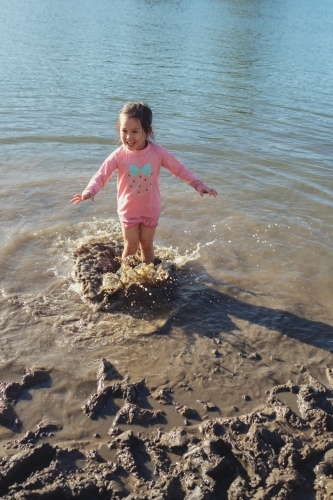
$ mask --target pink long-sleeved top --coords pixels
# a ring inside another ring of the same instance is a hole
[[[199,192],[207,186],[191,172],[185,165],[181,163],[166,149],[150,141],[145,149],[133,151],[127,150],[123,144],[108,156],[98,171],[92,178],[82,194],[90,193],[95,196],[106,184],[117,169],[118,174],[117,183],[118,213],[120,217],[132,218],[143,217],[158,217],[161,209],[161,199],[159,185],[160,171],[162,166],[170,171],[172,175],[186,182]]]

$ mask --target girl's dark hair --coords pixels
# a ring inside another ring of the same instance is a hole
[[[129,101],[123,106],[119,112],[117,121],[116,128],[119,133],[120,129],[120,118],[121,114],[124,114],[131,118],[138,119],[145,133],[153,139],[152,122],[153,117],[151,109],[147,103],[141,102],[133,102]]]

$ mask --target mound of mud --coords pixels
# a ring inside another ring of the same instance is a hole
[[[120,398],[124,402],[107,434],[95,436],[100,445],[84,453],[79,447],[64,449],[46,442],[49,432],[57,432],[61,427],[55,422],[41,422],[35,432],[29,431],[21,440],[7,443],[6,449],[20,449],[19,453],[0,459],[0,496],[6,500],[74,498],[78,499],[177,500],[234,500],[267,499],[281,500],[304,499],[327,500],[333,498],[333,388],[325,386],[309,376],[309,384],[296,385],[291,382],[271,390],[266,404],[247,415],[225,418],[208,419],[196,424],[175,428],[168,432],[163,432],[164,411],[151,411],[146,404],[148,395],[161,403],[177,406],[172,390],[164,389],[150,391],[143,381],[134,384],[128,383],[109,361],[102,359],[97,374],[97,390],[82,408],[88,418],[97,418],[109,398]],[[114,453],[112,460],[105,460],[99,452],[102,444]],[[292,409],[278,397],[288,395],[295,404]],[[135,433],[132,424],[140,425],[142,430]],[[7,385],[2,387],[4,394],[9,394]],[[128,429],[119,428],[120,423]]]
[[[0,399],[0,425],[11,429],[13,426],[21,427],[21,423],[15,412],[15,406],[21,396],[22,391],[25,389],[35,388],[41,386],[49,385],[51,382],[51,378],[48,372],[43,369],[28,369],[23,377],[21,382],[8,382],[10,383],[0,382],[0,393],[2,393],[2,397]]]
[[[154,264],[148,264],[141,262],[140,253],[121,262],[122,246],[116,241],[92,241],[76,247],[72,254],[74,265],[74,275],[76,282],[80,284],[81,292],[85,300],[94,303],[100,303],[101,307],[107,307],[113,295],[126,294],[135,290],[147,291],[162,285],[166,286],[172,282],[175,269],[174,264],[165,250],[157,250]]]

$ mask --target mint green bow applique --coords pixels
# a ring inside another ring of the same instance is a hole
[[[141,173],[142,173],[147,176],[150,176],[152,168],[151,169],[151,164],[146,164],[141,168],[135,167],[137,166],[131,165],[129,166],[130,174],[134,177]]]

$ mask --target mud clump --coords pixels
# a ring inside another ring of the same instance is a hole
[[[0,392],[2,393],[3,397],[7,402],[12,404],[16,404],[21,394],[22,390],[22,384],[21,384],[17,382],[11,382],[9,383],[0,383]]]
[[[98,434],[97,446],[84,452],[77,447],[65,449],[40,441],[62,428],[59,422],[48,420],[39,421],[34,432],[28,431],[22,440],[19,453],[0,459],[0,496],[8,500],[72,498],[82,499],[173,500],[233,500],[268,499],[289,500],[307,498],[326,500],[333,498],[333,471],[332,390],[310,377],[308,384],[296,385],[292,382],[272,388],[266,403],[247,415],[210,418],[189,427],[177,427],[165,433],[162,425],[166,415],[149,407],[149,399],[187,409],[172,398],[168,388],[155,388],[150,392],[144,381],[129,383],[108,360],[102,359],[98,367],[96,381],[97,389],[83,408],[89,418],[98,418],[108,398],[116,397],[123,399],[123,406],[115,415],[112,425],[106,435]],[[297,408],[292,409],[278,397],[288,392],[294,395]],[[17,386],[2,385],[2,393],[15,400]],[[106,460],[100,450],[100,446],[107,446],[112,454],[112,460]],[[10,442],[7,446],[15,450],[15,442]],[[141,426],[142,431],[132,428],[133,424]]]
[[[195,409],[190,408],[186,406],[183,406],[179,404],[176,404],[175,406],[175,410],[177,411],[183,416],[187,418],[195,419],[196,420],[200,420],[200,417],[198,413]]]
[[[114,274],[120,269],[121,263],[121,250],[115,241],[108,244],[101,242],[83,244],[73,252],[72,256],[74,263],[74,269],[75,278],[81,285],[82,293],[85,298],[94,301],[101,301],[104,299],[103,286],[103,275]]]
[[[20,397],[23,390],[51,384],[51,378],[49,373],[43,369],[28,369],[24,375],[21,382],[0,382],[0,391],[3,395],[0,399],[0,424],[10,429],[13,425],[20,426],[20,421],[17,416],[14,408]]]
[[[1,399],[0,402],[0,424],[6,427],[10,427],[13,423],[16,417],[16,415],[13,407],[8,401]]]
[[[164,412],[159,410],[157,411],[153,411],[148,409],[140,408],[137,404],[126,403],[116,415],[114,422],[115,426],[119,423],[138,424],[149,424],[154,423],[158,421],[164,421]]]
[[[110,398],[120,398],[124,400],[124,405],[117,413],[114,420],[114,426],[119,423],[138,424],[150,424],[159,421],[164,421],[164,411],[153,411],[142,406],[148,405],[145,401],[146,397],[149,392],[143,381],[131,384],[126,381],[122,377],[112,364],[105,359],[102,359],[97,372],[97,392],[93,394],[82,408],[85,414],[92,419],[97,419],[100,412],[107,403]]]
[[[152,397],[156,400],[161,404],[169,405],[172,404],[172,400],[171,391],[170,389],[157,389],[151,393],[151,397]]]
[[[121,261],[122,247],[117,241],[98,241],[84,244],[76,248],[72,254],[74,265],[74,277],[76,282],[80,284],[81,292],[85,300],[95,304],[99,304],[100,308],[107,308],[110,302],[118,295],[132,293],[157,287],[162,284],[166,285],[172,282],[175,269],[173,262],[165,252],[157,249],[154,264],[142,263],[140,253]]]

